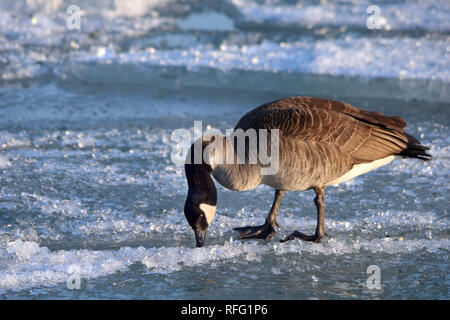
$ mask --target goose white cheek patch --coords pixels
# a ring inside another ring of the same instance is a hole
[[[214,216],[216,210],[216,206],[210,205],[205,203],[201,203],[203,204],[200,204],[199,208],[204,212],[208,225],[210,224]]]

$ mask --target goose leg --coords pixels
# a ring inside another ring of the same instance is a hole
[[[245,227],[235,228],[233,229],[240,232],[239,239],[253,239],[260,238],[268,240],[274,236],[276,232],[275,227],[276,226],[280,227],[276,220],[277,211],[278,211],[281,200],[284,194],[284,191],[276,190],[274,199],[273,204],[264,224],[260,226],[254,226],[256,227],[249,226]]]
[[[298,238],[305,241],[311,241],[317,243],[319,243],[322,238],[327,235],[325,230],[324,219],[325,210],[324,197],[324,187],[315,187],[314,189],[316,196],[314,200],[317,210],[317,224],[315,234],[311,236],[306,235],[298,231],[294,232],[286,238],[279,242],[284,242]]]

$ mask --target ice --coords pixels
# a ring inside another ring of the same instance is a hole
[[[241,0],[229,0],[230,4],[236,8],[240,15],[238,19],[239,23],[245,27],[274,28],[296,28],[301,27],[310,28],[321,26],[328,26],[337,28],[350,27],[366,28],[366,21],[369,16],[366,9],[375,2],[365,0],[324,2],[319,4],[311,4],[299,2],[296,6],[275,4],[271,1],[263,1],[259,4],[255,1]],[[380,28],[388,30],[400,30],[423,29],[431,31],[448,31],[450,27],[448,17],[450,10],[449,2],[442,0],[436,1],[408,1],[408,3],[376,3],[380,9]]]
[[[334,94],[343,93],[349,95],[355,94],[355,90],[350,91],[345,88],[353,86],[360,86],[362,90],[356,90],[360,95],[374,97],[383,94],[402,99],[406,97],[441,101],[448,100],[448,85],[450,78],[449,59],[441,59],[449,55],[447,41],[421,39],[397,38],[381,39],[348,37],[344,39],[320,40],[312,42],[307,38],[290,43],[277,43],[266,41],[256,45],[227,45],[215,50],[209,46],[195,46],[188,49],[156,50],[151,52],[113,53],[106,58],[81,52],[74,56],[73,69],[66,72],[78,78],[95,83],[107,82],[129,84],[142,84],[159,80],[160,85],[170,87],[184,85],[189,85],[237,88],[246,88],[250,90],[279,90],[283,92],[291,92],[300,87],[310,94],[320,94],[320,84],[329,82]],[[160,74],[167,73],[166,66],[172,69],[179,77],[176,84],[155,79]],[[131,77],[126,78],[119,76],[125,68]],[[92,67],[98,69],[94,76],[91,72]],[[280,83],[284,78],[291,78],[289,82]],[[187,70],[191,75],[179,70],[180,67]]]
[[[74,31],[67,28],[67,21],[68,15],[65,10],[74,2],[60,0],[44,1],[38,0],[32,1],[21,0],[17,1],[0,1],[0,49],[4,50],[0,56],[0,61],[3,65],[0,75],[0,80],[7,81],[22,79],[39,78],[49,74],[64,77],[60,72],[60,62],[66,59],[66,50],[75,50],[88,47],[93,49],[104,46],[105,37],[101,37],[97,41],[94,35],[103,33],[105,29],[110,33],[107,38],[142,34],[170,22],[165,18],[160,19],[157,14],[150,19],[146,18],[146,14],[152,14],[154,6],[161,5],[161,1],[149,0],[133,1],[133,5],[126,1],[117,0],[113,1],[107,0],[95,2],[83,1],[77,3],[82,14],[80,21],[80,29]],[[168,0],[163,3],[168,5]]]
[[[118,0],[100,0],[93,3],[87,0],[76,1],[76,3],[79,7],[98,14],[101,13],[113,16],[139,16],[147,14],[153,10],[156,6],[173,2],[170,0],[136,0],[131,3],[126,1]],[[69,6],[73,4],[73,1],[67,0],[18,0],[13,2],[7,1],[2,1],[0,4],[0,8],[10,11],[30,14],[38,11],[50,15],[63,11]]]
[[[233,20],[232,20],[225,15],[218,12],[213,11],[206,13],[196,13],[191,15],[185,20],[179,22],[180,27],[185,30],[203,30],[226,31],[231,31],[235,29]]]
[[[147,0],[132,2],[107,0],[94,3],[83,1],[78,5],[85,11],[80,31],[68,33],[65,23],[67,18],[63,10],[69,5],[69,1],[34,2],[16,1],[12,4],[1,3],[0,8],[0,47],[6,49],[0,58],[4,66],[0,76],[5,81],[53,76],[66,81],[78,80],[99,83],[143,84],[156,81],[171,87],[189,85],[240,88],[245,84],[249,90],[283,90],[289,92],[301,90],[313,94],[324,81],[337,88],[335,93],[353,94],[339,85],[343,76],[352,87],[359,86],[357,91],[371,97],[386,93],[395,98],[422,98],[441,101],[449,100],[448,85],[450,81],[448,42],[445,36],[430,34],[449,30],[449,7],[446,1],[380,4],[384,29],[417,32],[411,36],[395,34],[383,37],[366,31],[366,10],[371,2],[300,3],[296,6],[279,3],[230,0],[224,6],[228,8],[227,14],[214,10],[208,10],[181,18],[171,15],[160,16],[157,10],[171,8],[182,11],[190,7],[165,1]],[[246,36],[226,35],[235,30],[237,22],[237,28],[268,28],[288,27],[287,35],[280,38],[251,41]],[[153,31],[169,27],[186,31],[151,35]],[[313,36],[307,33],[291,36],[289,27],[295,32],[304,28],[317,33]],[[169,73],[175,74],[173,82],[166,79],[162,82],[160,74]],[[330,27],[339,27],[339,36],[327,36]],[[346,30],[356,26],[365,32],[356,33]],[[225,33],[213,40],[208,32]],[[206,32],[203,37],[194,36],[193,32]],[[284,79],[290,85],[278,85]],[[33,16],[22,14],[25,9]],[[63,67],[59,61],[69,61]],[[364,81],[375,79],[371,84]],[[240,83],[236,79],[246,80]]]
[[[312,43],[306,40],[287,44],[265,41],[259,45],[241,47],[231,45],[224,47],[220,50],[212,50],[207,47],[195,47],[188,50],[163,50],[150,53],[144,52],[137,52],[125,54],[113,54],[104,59],[98,56],[82,55],[78,56],[79,62],[86,62],[128,64],[134,64],[139,61],[143,61],[143,65],[174,66],[184,66],[189,69],[210,68],[226,71],[238,69],[255,71],[324,74],[329,74],[337,76],[351,76],[410,79],[428,79],[450,82],[450,74],[447,59],[439,59],[444,56],[448,56],[447,41],[422,41],[423,50],[417,50],[417,40],[396,38],[375,40],[367,38],[349,39],[339,40],[323,40]],[[390,52],[389,58],[385,57],[386,51]]]
[[[25,134],[13,135],[10,133],[6,131],[1,131],[0,134],[0,148],[3,149],[15,148],[26,147],[30,145],[30,141]]]
[[[9,161],[7,160],[9,159],[5,157],[0,155],[0,169],[5,168],[11,165]]]
[[[223,245],[208,246],[200,249],[177,247],[148,248],[140,247],[135,248],[123,247],[117,250],[65,250],[51,251],[47,248],[39,246],[37,242],[18,240],[8,243],[3,261],[3,271],[0,277],[0,292],[7,290],[18,290],[37,286],[42,287],[53,286],[57,284],[66,282],[71,275],[70,270],[77,268],[81,279],[89,279],[106,275],[125,270],[135,263],[142,263],[152,273],[166,274],[176,272],[186,268],[191,268],[211,264],[216,261],[240,262],[242,256],[248,261],[257,261],[265,255],[273,254],[278,255],[292,254],[301,255],[307,254],[318,255],[343,255],[360,253],[366,251],[374,253],[381,252],[388,254],[412,253],[424,250],[432,252],[444,252],[450,249],[450,243],[449,239],[433,240],[409,240],[401,241],[388,239],[375,241],[341,241],[332,239],[326,243],[319,245],[298,241],[294,241],[281,245],[264,245],[253,243],[227,242]],[[271,268],[272,272],[276,275],[282,273],[278,268]],[[314,276],[312,281],[319,281]]]

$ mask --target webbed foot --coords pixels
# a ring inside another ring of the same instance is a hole
[[[280,242],[284,242],[298,238],[304,241],[310,241],[315,243],[319,243],[321,239],[325,236],[328,236],[326,232],[322,235],[316,235],[318,234],[312,235],[307,235],[301,232],[297,231],[296,231],[294,232],[284,239],[280,240]]]
[[[234,228],[234,230],[238,231],[240,232],[239,239],[262,239],[269,240],[275,235],[276,231],[273,225],[268,223],[263,224],[265,225],[257,226],[253,226],[255,227],[250,226]]]

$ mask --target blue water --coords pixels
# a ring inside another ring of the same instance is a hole
[[[0,298],[65,299],[317,299],[449,299],[449,267],[450,85],[450,6],[448,1],[256,1],[148,0],[130,1],[0,0]],[[233,227],[262,224],[273,201],[273,190],[264,186],[238,194],[218,186],[218,209],[208,234],[206,247],[198,249],[182,211],[187,189],[182,165],[170,161],[174,146],[171,136],[175,129],[193,130],[195,120],[202,120],[204,128],[232,129],[241,116],[258,105],[289,95],[313,95],[343,100],[359,107],[405,118],[409,131],[432,149],[433,161],[400,160],[343,184],[326,189],[326,225],[329,236],[320,245],[293,240],[282,244],[277,241],[296,230],[311,234],[316,226],[312,191],[286,193],[279,212],[280,229],[271,241],[239,241]],[[82,10],[79,29],[68,30],[66,7],[75,4]],[[381,289],[367,288],[367,269],[371,264],[380,267]],[[380,6],[380,30],[367,29],[368,5]],[[80,280],[79,289],[71,287],[75,278]]]

